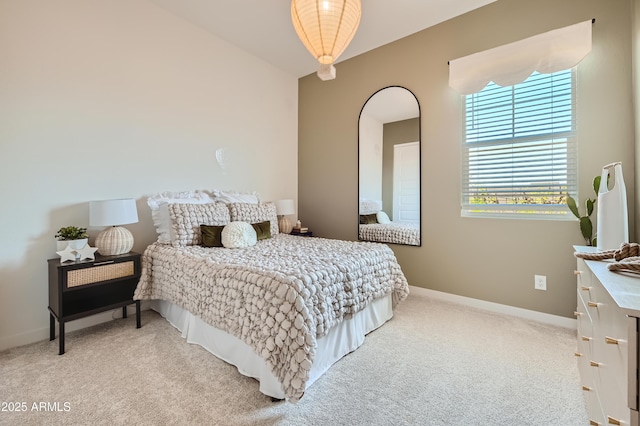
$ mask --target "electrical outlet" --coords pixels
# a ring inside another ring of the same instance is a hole
[[[534,275],[534,288],[538,290],[547,290],[547,287],[546,276],[540,275]]]

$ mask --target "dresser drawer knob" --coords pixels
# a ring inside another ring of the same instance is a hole
[[[623,341],[619,339],[615,339],[608,336],[605,336],[605,341],[607,344],[611,344],[618,345],[618,344]]]
[[[621,425],[621,421],[617,419],[610,416],[607,416],[608,424],[617,425]]]
[[[591,301],[589,301],[588,304],[589,307],[593,307],[597,308],[599,304],[599,303]]]
[[[593,361],[590,361],[590,366],[594,367],[598,367],[601,366],[601,363]]]
[[[577,317],[581,316],[582,314],[582,313],[578,311],[574,311],[574,316]]]
[[[582,353],[576,352],[573,354],[577,357],[581,357],[582,355]]]
[[[593,389],[591,388],[583,385],[582,388],[583,391],[590,391]]]
[[[589,423],[590,426],[598,426],[601,424],[597,422],[598,421],[590,420]]]
[[[574,275],[576,275],[577,276],[582,274],[582,271],[578,270],[574,270]]]
[[[586,286],[582,286],[581,289],[583,291],[589,291],[593,288],[592,287]]]
[[[592,338],[587,336],[583,336],[580,338],[584,341],[588,341],[592,340]]]

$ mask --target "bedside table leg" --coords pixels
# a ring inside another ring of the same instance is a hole
[[[125,319],[127,318],[127,308],[128,307],[124,306],[122,308],[122,318]]]
[[[50,341],[56,340],[55,339],[55,319],[53,315],[53,314],[50,313]]]
[[[140,299],[135,301],[136,309],[136,328],[141,328],[141,317],[140,313],[141,303]]]
[[[61,355],[65,353],[65,347],[64,349],[65,341],[65,326],[63,321],[59,321],[59,355]]]

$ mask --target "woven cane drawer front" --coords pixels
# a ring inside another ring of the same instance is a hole
[[[126,261],[124,262],[114,263],[86,268],[71,270],[67,272],[67,287],[72,288],[89,284],[132,276],[135,274],[135,261]]]

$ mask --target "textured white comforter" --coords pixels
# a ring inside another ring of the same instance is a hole
[[[378,223],[374,224],[359,224],[359,239],[367,241],[373,241],[385,243],[389,243],[413,245],[419,246],[421,244],[420,233],[420,229],[418,224],[399,223],[392,222],[385,224]]]
[[[300,237],[278,234],[251,247],[238,249],[212,248],[193,246],[178,248],[156,243],[149,246],[142,257],[142,276],[134,296],[135,299],[158,299],[171,301],[201,318],[206,322],[239,338],[253,348],[266,362],[280,382],[287,399],[295,401],[302,397],[314,357],[317,338],[322,337],[335,325],[359,311],[368,303],[392,292],[394,305],[408,296],[408,284],[391,249],[383,244]]]

